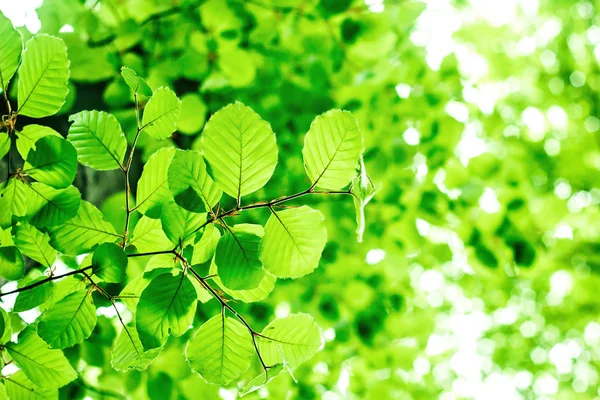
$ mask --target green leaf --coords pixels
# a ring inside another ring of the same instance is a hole
[[[19,334],[19,339],[18,343],[10,343],[6,345],[7,350],[14,360],[24,373],[33,383],[41,388],[58,388],[63,386],[76,379],[77,375],[63,354],[61,350],[50,350],[48,346],[37,334],[34,327],[30,326]]]
[[[8,135],[4,133],[0,133],[0,158],[3,158],[10,150],[11,145],[11,141]]]
[[[12,176],[7,182],[0,184],[0,228],[7,228],[12,225],[13,216],[17,217],[26,215],[26,202],[25,200],[27,188],[23,182]]]
[[[348,185],[356,173],[357,164],[362,150],[363,142],[356,119],[348,111],[331,110],[315,118],[310,127],[309,132],[305,135],[304,147],[302,152],[306,171],[313,185],[326,190],[339,190]]]
[[[195,213],[186,210],[182,208],[173,201],[171,201],[163,206],[161,214],[161,218],[162,229],[173,245],[177,245],[181,244],[186,246],[194,237],[194,233],[206,222],[206,214]]]
[[[192,261],[192,265],[202,264],[212,259],[215,253],[217,244],[221,238],[221,234],[213,222],[205,227],[201,237],[194,245]]]
[[[27,208],[26,214],[31,224],[39,228],[60,225],[74,217],[77,213],[80,203],[80,193],[73,185],[65,189],[55,189],[40,183],[32,183],[27,186],[26,198]]]
[[[181,102],[176,95],[171,89],[164,87],[160,87],[154,93],[148,102],[143,112],[142,125],[142,130],[155,139],[167,139],[176,129],[176,124],[179,117]]]
[[[197,133],[201,129],[205,122],[206,118],[207,108],[198,94],[191,92],[182,96],[181,111],[177,124],[177,128],[180,133],[187,135],[192,135]]]
[[[147,252],[165,250],[172,246],[170,241],[163,231],[160,220],[151,219],[145,216],[140,219],[135,228],[129,245],[134,245],[139,252]]]
[[[263,329],[262,335],[267,337],[267,339],[261,336],[257,337],[259,350],[266,365],[271,365],[284,363],[291,368],[295,368],[303,362],[313,357],[319,350],[323,344],[320,329],[311,316],[307,314],[300,313],[298,314],[291,314],[284,318],[279,318],[274,320]]]
[[[62,138],[51,136],[44,136],[35,143],[35,149],[31,149],[27,156],[23,171],[38,181],[56,188],[66,188],[73,182],[77,169],[77,153],[72,144]]]
[[[227,194],[234,198],[238,199],[263,187],[273,174],[277,161],[278,153],[275,136],[269,124],[250,108],[239,102],[235,102],[216,112],[207,123],[202,134],[202,142],[203,154],[210,167],[212,177]]]
[[[356,231],[357,235],[357,240],[360,244],[362,242],[365,228],[365,214],[364,210],[366,206],[375,195],[380,188],[373,185],[366,172],[363,158],[361,155],[360,160],[360,173],[353,179],[352,188],[353,200],[355,208],[356,214],[357,227]]]
[[[67,56],[67,49],[62,39],[45,35],[37,35],[30,39],[26,44],[25,50],[22,55],[22,62],[19,68],[18,93],[19,114],[36,118],[40,118],[52,115],[59,111],[64,103],[68,93],[69,63]]]
[[[137,74],[133,69],[126,67],[121,67],[121,74],[126,83],[131,89],[134,93],[138,93],[148,97],[152,96],[152,90],[145,80],[139,76]]]
[[[324,222],[324,217],[320,212],[307,206],[273,212],[265,227],[265,233],[261,244],[259,257],[263,264],[265,269],[280,278],[298,278],[311,272],[317,268],[321,255],[327,241],[327,232]]]
[[[47,301],[52,295],[54,286],[53,282],[47,282],[27,291],[21,292],[17,295],[13,309],[14,312],[21,312],[29,310],[39,306]],[[35,283],[46,279],[46,276],[41,276],[35,279],[21,283],[19,287]]]
[[[1,13],[0,14],[0,88],[4,91],[7,87],[10,80],[14,75],[20,60],[23,44],[22,38],[19,32],[15,30],[10,20]]]
[[[18,280],[23,276],[24,272],[24,263],[22,255],[18,248],[14,246],[8,246],[6,247],[0,247],[0,276],[8,280]]]
[[[175,148],[169,147],[159,150],[150,156],[144,167],[142,174],[138,182],[136,199],[137,203],[136,210],[150,218],[159,218],[163,205],[173,198],[169,189],[168,180],[169,165],[175,154]]]
[[[113,346],[111,353],[111,366],[118,371],[125,372],[129,370],[134,369],[141,371],[147,368],[161,352],[162,347],[145,351],[140,340],[135,326],[129,325],[127,329],[123,329],[117,338]]]
[[[51,247],[50,243],[50,239],[48,235],[41,232],[31,225],[25,223],[18,225],[15,229],[14,242],[21,252],[26,256],[49,268],[53,265],[56,259],[56,250]]]
[[[0,343],[3,344],[10,340],[12,333],[12,325],[10,317],[8,313],[4,309],[0,308]]]
[[[9,399],[14,400],[58,400],[58,389],[54,388],[41,388],[30,381],[22,371],[17,371],[17,372],[5,378],[4,383],[5,381],[6,390]]]
[[[119,123],[115,117],[111,114],[101,111],[91,110],[93,111],[82,111],[69,117],[69,121],[73,122],[69,129],[67,138],[73,145],[77,151],[78,155],[78,161],[82,164],[97,170],[111,170],[119,168],[123,168],[122,164],[127,148],[127,141]]]
[[[250,366],[251,356],[254,350],[250,332],[237,320],[219,314],[206,321],[189,341],[185,351],[186,358],[192,370],[198,373],[208,382],[221,385],[226,385],[234,379],[240,376]]]
[[[255,391],[269,383],[273,379],[280,374],[283,369],[283,364],[275,364],[268,369],[266,373],[262,372],[257,376],[251,379],[243,388],[240,392],[240,397],[250,393]]]
[[[36,148],[35,144],[39,140],[45,137],[51,136],[63,139],[61,135],[53,129],[42,125],[31,124],[26,126],[20,131],[16,132],[17,136],[16,144],[18,152],[24,160],[26,160],[30,150]]]
[[[92,296],[90,290],[84,289],[70,294],[56,303],[47,311],[42,315],[38,327],[38,334],[51,348],[63,349],[79,343],[90,336],[96,324],[96,308],[93,302]]]
[[[189,150],[185,151],[181,150],[177,150],[171,162],[168,172],[168,180],[169,188],[176,203],[180,206],[189,211],[199,213],[208,211],[217,204],[222,195],[222,192],[210,177],[207,172],[205,163],[200,152]]]
[[[265,274],[257,288],[246,290],[232,290],[223,285],[218,275],[218,270],[218,269],[213,259],[209,272],[210,275],[217,275],[211,279],[226,293],[235,299],[247,303],[249,303],[263,300],[269,295],[274,288],[277,278],[273,275],[267,272]]]
[[[233,290],[245,290],[257,288],[265,275],[265,271],[258,256],[259,245],[264,232],[262,226],[249,224],[239,224],[226,231],[223,237],[218,243],[215,256],[215,264],[217,265],[219,277],[224,286]]]
[[[76,215],[71,219],[58,226],[50,228],[52,246],[64,254],[77,255],[90,252],[95,245],[107,242],[113,242],[122,237],[115,232],[114,227],[103,219],[103,214],[93,205],[86,201],[82,200]]]
[[[126,270],[128,262],[127,256],[121,247],[113,243],[102,243],[94,251],[92,262],[92,273],[106,282],[123,282],[126,277]]]
[[[174,276],[170,272],[154,278],[141,294],[136,311],[136,325],[144,350],[160,347],[166,342],[169,335],[180,336],[188,330],[193,320],[197,303],[197,295],[193,285],[185,274]]]

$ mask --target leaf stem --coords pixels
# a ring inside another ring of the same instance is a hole
[[[131,190],[129,175],[134,153],[140,134],[143,129],[140,124],[139,109],[139,105],[137,92],[134,92],[135,113],[137,129],[127,161],[123,169],[125,176],[125,184],[126,206],[125,229],[124,227],[122,248],[126,248],[129,233],[130,217],[135,209],[132,209],[130,204]]]

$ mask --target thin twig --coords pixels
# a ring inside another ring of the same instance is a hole
[[[77,274],[81,274],[88,270],[92,268],[92,265],[84,268],[68,272],[64,274],[51,276],[45,279],[36,282],[26,286],[4,293],[0,293],[0,299],[4,296],[25,291],[30,290],[41,285],[45,283],[65,277]]]

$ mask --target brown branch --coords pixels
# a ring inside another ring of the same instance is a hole
[[[23,287],[4,293],[0,293],[0,298],[7,295],[21,292],[33,289],[34,288],[40,286],[45,283],[65,277],[78,274],[85,274],[85,270],[86,271],[92,268],[92,265],[87,267],[83,268],[65,273],[66,274],[52,276]]]

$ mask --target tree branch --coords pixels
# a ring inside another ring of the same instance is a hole
[[[87,267],[83,268],[65,273],[66,274],[52,276],[23,287],[4,293],[0,293],[0,299],[4,296],[25,291],[30,290],[34,288],[42,285],[45,283],[65,277],[78,274],[85,274],[85,270],[86,271],[92,268],[92,265]]]

